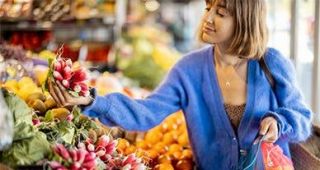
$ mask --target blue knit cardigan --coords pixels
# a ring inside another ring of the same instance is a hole
[[[188,134],[198,169],[215,170],[237,170],[239,162],[240,149],[249,150],[258,133],[261,120],[265,117],[272,116],[278,120],[280,137],[276,143],[283,149],[285,154],[290,157],[290,153],[288,145],[289,142],[296,142],[304,140],[310,135],[311,129],[312,112],[307,107],[304,102],[301,94],[297,87],[296,79],[293,66],[290,61],[282,56],[277,50],[270,48],[266,51],[265,61],[275,80],[275,88],[273,91],[257,60],[249,60],[247,68],[247,96],[246,107],[241,121],[236,133],[234,130],[224,108],[224,104],[222,94],[218,82],[214,62],[214,47],[210,46],[191,52],[182,58],[171,70],[167,77],[151,95],[142,100],[134,100],[126,96],[119,93],[114,93],[104,96],[96,96],[94,102],[83,110],[85,115],[99,118],[101,122],[109,126],[120,126],[128,130],[133,130],[142,131],[147,130],[159,124],[170,114],[182,109],[187,123]]]

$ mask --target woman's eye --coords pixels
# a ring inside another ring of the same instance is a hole
[[[222,17],[226,15],[226,12],[222,10],[218,10],[217,9],[216,14]]]
[[[210,11],[210,8],[208,7],[204,9],[207,11]]]

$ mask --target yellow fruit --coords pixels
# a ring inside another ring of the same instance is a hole
[[[51,110],[51,114],[52,114],[54,118],[56,118],[60,120],[65,120],[66,118],[70,113],[70,111],[68,109],[64,108],[55,108],[57,109],[53,109]]]
[[[57,106],[56,103],[53,98],[49,97],[51,98],[47,98],[47,100],[43,103],[45,104],[47,109],[51,109]]]
[[[29,77],[24,77],[20,79],[18,83],[18,87],[21,88],[25,86],[33,84],[34,86],[35,84],[31,78]]]
[[[37,90],[37,87],[31,86],[33,85],[29,85],[27,86],[26,86],[17,91],[16,94],[21,98],[26,101],[27,97],[36,92],[40,90]]]
[[[19,88],[18,83],[16,80],[9,80],[7,81],[3,84],[3,85],[6,89],[15,93],[17,92]]]
[[[31,106],[34,110],[38,111],[42,114],[46,112],[46,107],[44,103],[40,99],[37,99],[33,100],[33,102],[31,101],[29,102],[32,102]]]
[[[38,99],[42,101],[45,101],[46,97],[45,96],[42,92],[36,92],[34,93],[33,93],[27,97],[26,102],[27,102]]]

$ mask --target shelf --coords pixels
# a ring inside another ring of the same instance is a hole
[[[71,29],[92,28],[97,28],[101,27],[106,28],[112,28],[115,24],[115,17],[110,15],[111,16],[106,16],[97,18],[93,18],[81,20],[72,19],[72,20],[54,22],[46,21],[39,21],[39,22],[31,20],[0,20],[0,31],[9,31],[24,30],[28,31],[37,30],[48,30],[67,29]]]

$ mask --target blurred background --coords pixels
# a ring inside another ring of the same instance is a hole
[[[198,25],[205,10],[205,0],[0,0],[0,88],[0,104],[7,105],[11,113],[2,109],[0,113],[0,128],[0,169],[4,169],[1,163],[11,167],[32,166],[24,169],[42,169],[42,165],[54,160],[57,156],[53,157],[55,143],[61,143],[68,148],[77,148],[79,143],[90,140],[96,141],[101,137],[111,137],[117,141],[110,140],[108,146],[112,147],[113,159],[118,160],[125,159],[134,152],[139,159],[131,158],[139,162],[142,167],[147,166],[156,170],[169,170],[173,169],[184,170],[194,169],[194,163],[183,113],[179,111],[166,118],[161,124],[146,132],[131,132],[118,128],[112,128],[104,126],[97,120],[79,115],[80,111],[76,109],[69,109],[57,106],[55,102],[48,92],[44,91],[49,69],[49,61],[59,56],[72,59],[74,68],[86,68],[88,75],[88,85],[95,87],[99,95],[103,95],[113,92],[119,92],[134,98],[144,98],[158,85],[173,65],[186,53],[206,45],[199,42],[196,35]],[[292,61],[296,69],[297,82],[308,106],[312,108],[314,114],[314,123],[320,126],[320,59],[320,0],[267,0],[268,13],[267,18],[269,33],[269,42],[268,46],[276,48]],[[316,144],[308,143],[304,146],[315,151],[311,158],[319,160],[320,156],[319,140],[314,140]],[[112,166],[101,161],[93,167],[106,166]],[[57,162],[62,163],[69,162],[60,156]],[[5,89],[13,93],[7,93]],[[124,168],[119,165],[118,169]]]
[[[63,50],[63,56],[68,57],[75,61],[79,61],[85,64],[88,69],[102,73],[106,71],[110,73],[120,72],[125,76],[135,81],[136,85],[150,89],[155,87],[174,63],[184,54],[206,44],[200,44],[196,38],[197,26],[204,11],[205,1],[199,0],[71,0],[0,0],[0,38],[1,44],[0,51],[5,60],[10,50],[17,51],[21,50],[25,52],[16,52],[14,57],[9,57],[23,60],[27,56],[33,59],[47,59],[59,50]],[[296,67],[298,82],[308,106],[312,107],[313,111],[319,114],[319,76],[319,0],[267,0],[268,12],[269,46],[277,48],[287,57],[291,59]],[[42,62],[38,60],[36,63],[24,64],[25,72]],[[1,78],[2,82],[15,75],[3,74],[8,71],[4,69]],[[320,122],[320,115],[315,115],[315,121]],[[10,61],[12,66],[15,61]]]

